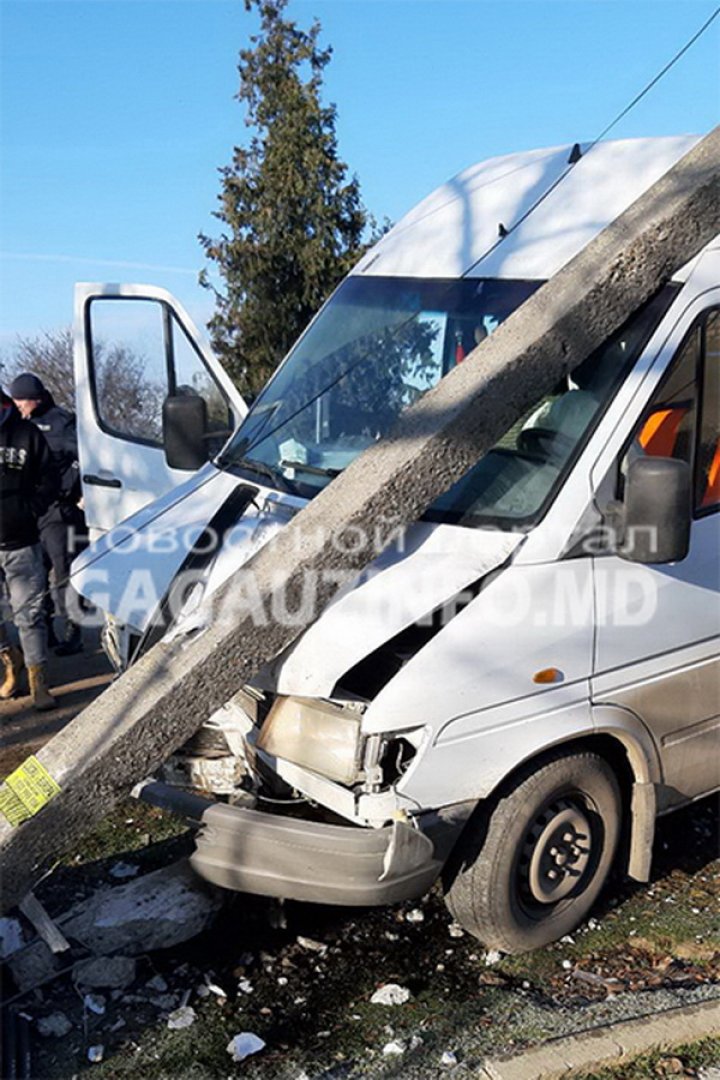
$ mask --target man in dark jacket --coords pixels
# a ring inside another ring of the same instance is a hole
[[[39,521],[40,541],[44,552],[46,568],[52,570],[59,613],[65,617],[65,638],[55,651],[60,655],[71,655],[81,650],[83,646],[80,626],[68,617],[68,581],[72,559],[78,554],[77,541],[85,532],[84,516],[78,506],[81,495],[75,415],[56,405],[52,396],[38,377],[33,374],[25,373],[16,377],[10,385],[10,394],[22,417],[32,421],[43,434],[48,443],[59,480],[59,486],[52,504]],[[52,604],[47,611],[50,643],[55,644],[52,626]]]
[[[56,700],[48,693],[46,679],[47,639],[43,606],[45,579],[37,522],[38,517],[46,512],[55,492],[56,480],[49,448],[44,437],[35,426],[20,417],[10,398],[0,388],[0,568],[8,589],[10,602],[22,649],[22,654],[9,643],[4,624],[0,622],[0,655],[4,676],[0,691],[0,698],[9,698],[16,692],[23,664],[27,665],[29,684],[34,706],[40,710],[54,708]]]

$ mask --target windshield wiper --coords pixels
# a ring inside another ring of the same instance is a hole
[[[333,478],[339,475],[343,471],[340,469],[327,468],[306,463],[301,461],[289,460],[283,459],[280,463],[281,468],[290,468],[299,469],[313,475],[323,476]]]
[[[252,459],[240,457],[220,457],[217,463],[222,469],[232,466],[253,472],[270,480],[273,486],[280,488],[284,492],[291,494],[295,493],[292,486],[283,474],[266,463]]]

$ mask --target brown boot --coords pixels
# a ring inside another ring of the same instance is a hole
[[[0,657],[2,661],[4,678],[0,688],[0,699],[6,700],[12,697],[18,691],[20,676],[24,668],[24,659],[21,651],[14,646],[10,646],[0,651]]]
[[[28,665],[28,676],[33,706],[38,711],[44,711],[52,709],[56,707],[57,703],[54,697],[48,692],[46,681],[46,671],[44,663],[39,665]]]

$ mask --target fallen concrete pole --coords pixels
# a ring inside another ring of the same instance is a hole
[[[393,528],[413,522],[437,496],[448,489],[536,401],[610,336],[651,295],[720,231],[720,128],[715,129],[487,339],[401,418],[390,436],[366,451],[222,587],[214,597],[214,615],[204,632],[156,645],[36,755],[61,790],[34,815],[16,827],[0,820],[4,909],[18,903],[47,865],[104,815],[137,780],[149,774],[264,665],[297,638],[335,594],[340,583],[378,555],[377,530],[391,537]],[[287,626],[270,615],[272,599],[282,593],[292,609],[309,577],[319,573],[314,609]],[[261,608],[266,624],[257,625]]]

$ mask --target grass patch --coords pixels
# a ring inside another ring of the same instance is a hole
[[[117,804],[110,813],[99,822],[94,829],[82,838],[75,850],[64,857],[61,865],[79,865],[107,858],[119,858],[187,832],[187,822],[181,818],[135,799],[127,798]]]

